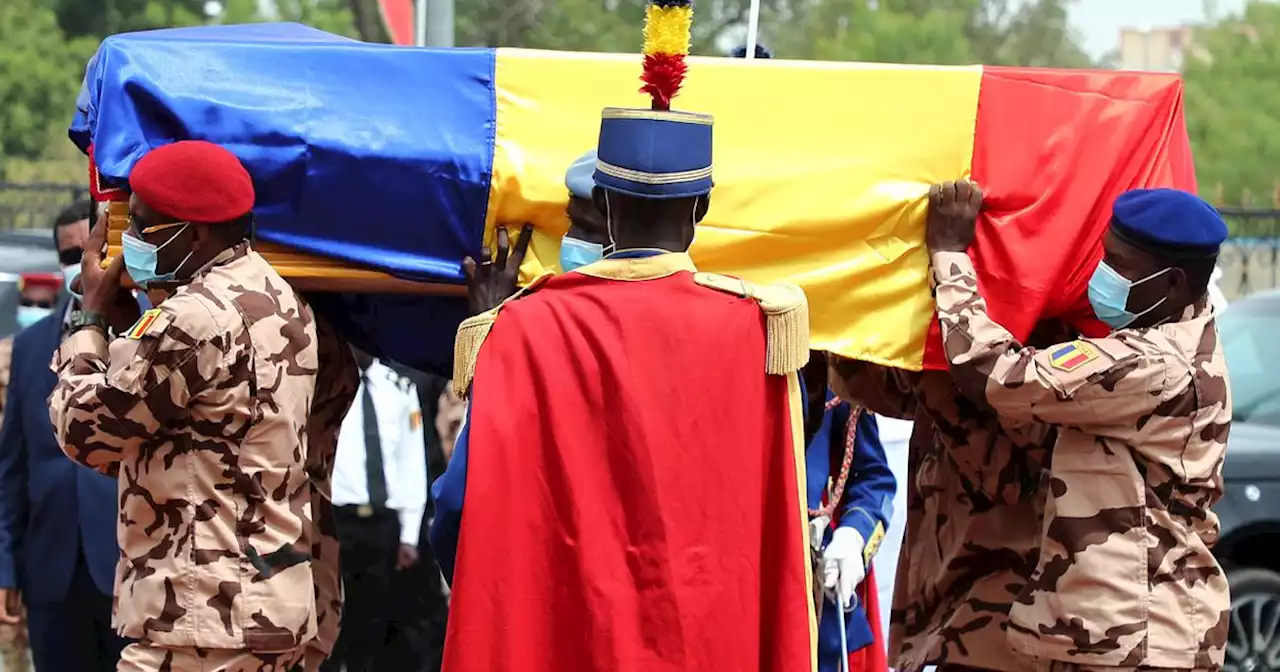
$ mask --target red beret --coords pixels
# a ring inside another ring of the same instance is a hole
[[[18,290],[22,291],[28,288],[42,287],[56,291],[61,289],[62,285],[62,280],[60,274],[52,273],[24,273],[19,276]]]
[[[136,163],[129,177],[130,189],[147,205],[159,213],[179,220],[200,223],[220,223],[234,220],[250,212],[255,199],[253,184],[249,174],[236,156],[221,146],[206,141],[181,141],[151,150]]]

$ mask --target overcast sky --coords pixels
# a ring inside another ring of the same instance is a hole
[[[1100,56],[1116,48],[1120,29],[1128,27],[1143,29],[1172,26],[1204,19],[1205,0],[1075,0],[1071,20],[1082,37],[1085,48],[1092,56]],[[1241,12],[1247,0],[1216,0],[1216,11],[1219,16]]]

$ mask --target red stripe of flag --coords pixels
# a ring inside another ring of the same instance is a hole
[[[1196,184],[1183,113],[1183,86],[1177,75],[985,67],[979,97],[971,173],[986,194],[986,207],[971,252],[991,316],[1020,340],[1027,339],[1040,316],[1061,317],[1087,336],[1104,336],[1108,330],[1094,318],[1086,297],[1087,283],[1101,255],[1101,240],[1109,220],[1111,204],[1120,193],[1137,187],[1171,187],[1195,191]],[[936,318],[926,346],[924,368],[939,370],[947,368]]]

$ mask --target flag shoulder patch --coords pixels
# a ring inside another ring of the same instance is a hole
[[[132,340],[138,340],[142,338],[161,316],[162,310],[158,308],[153,308],[143,312],[137,322],[125,332],[125,338]]]
[[[1067,373],[1072,372],[1089,363],[1099,358],[1099,352],[1091,345],[1082,341],[1075,341],[1058,347],[1050,352],[1049,362],[1053,368]]]

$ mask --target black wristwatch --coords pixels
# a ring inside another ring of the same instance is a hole
[[[102,330],[105,336],[109,331],[109,325],[104,315],[94,312],[83,310],[76,310],[71,312],[68,322],[68,329],[69,333],[74,333],[86,328],[96,327]]]

